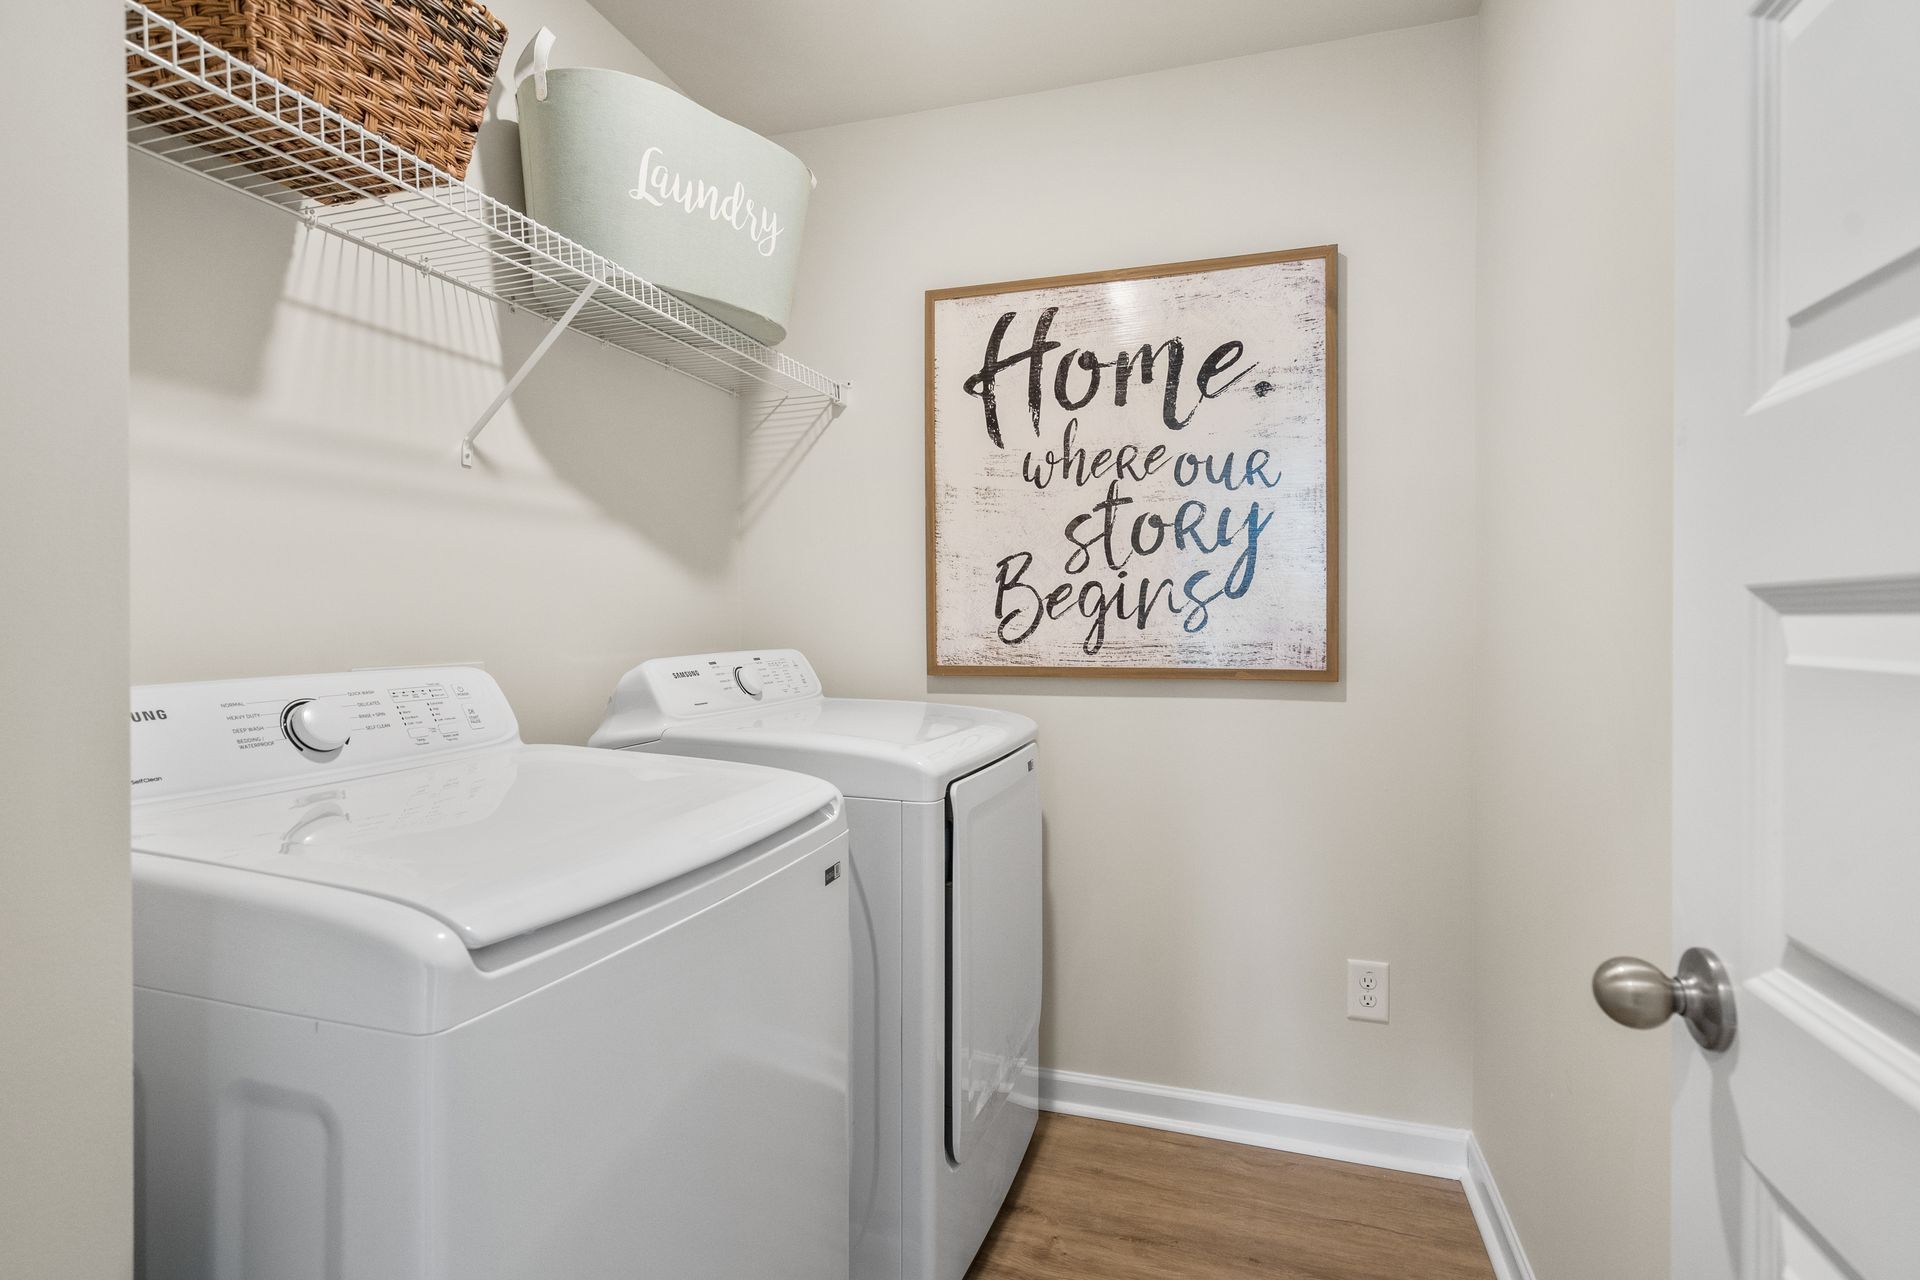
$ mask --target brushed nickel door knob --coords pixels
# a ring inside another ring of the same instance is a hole
[[[1595,971],[1591,985],[1597,1003],[1607,1015],[1623,1025],[1639,1030],[1659,1027],[1677,1013],[1685,1020],[1694,1039],[1707,1051],[1723,1051],[1733,1044],[1737,1027],[1733,984],[1723,964],[1712,951],[1695,947],[1684,952],[1677,973],[1671,978],[1655,965],[1635,957],[1616,957],[1603,962]]]

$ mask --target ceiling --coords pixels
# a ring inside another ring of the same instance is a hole
[[[611,21],[689,95],[711,109],[767,135],[1007,96],[1462,17],[1478,10],[1477,0],[1035,0],[591,0]]]

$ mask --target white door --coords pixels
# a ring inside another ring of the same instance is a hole
[[[1673,1280],[1913,1280],[1920,1275],[1920,2],[1895,0],[1679,0],[1675,767],[1675,941],[1718,951],[1737,985],[1738,1038],[1720,1055],[1677,1037]]]

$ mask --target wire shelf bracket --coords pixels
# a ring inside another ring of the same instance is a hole
[[[561,334],[569,329],[592,295],[596,286],[590,283],[547,332],[463,437],[460,453],[461,466],[471,468],[475,460],[474,445],[479,435],[513,394],[530,371],[537,365]]]
[[[817,414],[829,421],[844,411],[851,387],[777,352],[653,284],[366,130],[134,1],[124,0],[129,147],[289,213],[315,228],[512,309],[532,312],[553,325],[461,440],[462,466],[474,465],[477,438],[564,331],[576,331],[698,380],[735,398],[742,423],[766,415]]]

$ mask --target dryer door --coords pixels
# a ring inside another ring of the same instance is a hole
[[[1034,745],[1029,746],[953,783],[948,792],[948,1009],[947,1147],[953,1161],[963,1163],[1019,1084],[1032,1091],[1041,1003],[1041,813]]]

